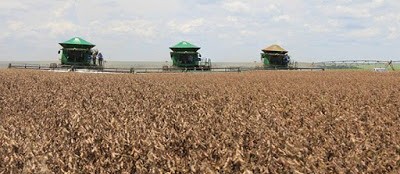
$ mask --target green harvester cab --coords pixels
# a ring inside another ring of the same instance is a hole
[[[59,55],[61,52],[61,64],[64,65],[68,65],[89,66],[94,66],[91,59],[92,51],[91,49],[96,46],[95,45],[83,39],[78,37],[75,37],[71,39],[62,43],[58,43],[62,46],[62,48],[59,52]]]
[[[277,69],[282,68],[288,68],[290,62],[290,58],[287,51],[280,46],[278,45],[272,45],[264,49],[262,49],[263,53],[261,53],[261,59],[263,60],[264,68],[268,69],[273,68]]]
[[[183,41],[169,48],[173,51],[170,53],[173,64],[174,67],[190,69],[198,69],[209,70],[211,66],[211,60],[209,59],[204,59],[202,62],[201,55],[198,51],[200,48],[188,42],[184,41]]]

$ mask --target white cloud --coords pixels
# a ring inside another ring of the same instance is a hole
[[[400,30],[396,27],[389,27],[388,29],[389,33],[387,37],[389,39],[398,39],[400,35]]]
[[[197,19],[191,20],[179,23],[179,22],[174,21],[170,21],[168,24],[169,27],[173,30],[184,33],[187,33],[195,31],[195,30],[204,25],[205,21],[205,19],[203,18],[199,18]]]
[[[281,9],[282,8],[275,4],[270,4],[266,9],[267,12],[280,13],[282,12]]]
[[[329,20],[321,22],[320,21],[311,23],[308,23],[304,24],[304,26],[309,32],[324,33],[328,33],[337,32],[343,29],[344,25],[337,20],[329,19]]]
[[[379,36],[381,34],[380,29],[376,28],[366,28],[362,29],[351,31],[345,34],[345,35],[355,38],[369,39],[370,38]]]
[[[247,30],[241,30],[240,33],[241,35],[246,36],[255,36],[256,34],[256,32],[255,31]]]
[[[247,3],[240,1],[227,1],[229,2],[224,2],[223,4],[223,8],[229,11],[234,12],[246,12],[250,11],[250,7],[249,7],[248,3]]]
[[[110,26],[110,31],[115,33],[126,34],[133,34],[141,37],[148,38],[153,38],[157,37],[157,32],[156,34],[155,28],[156,28],[152,22],[146,20],[140,19],[136,20],[126,20],[122,21],[112,22]]]
[[[286,21],[287,22],[291,20],[291,17],[288,15],[278,15],[280,16],[275,16],[273,17],[273,21],[278,22],[282,21]]]
[[[28,8],[26,4],[22,2],[13,0],[6,1],[8,0],[3,0],[1,1],[0,2],[0,9],[9,9],[7,10],[14,9],[18,9],[27,10]]]
[[[74,4],[74,1],[72,0],[65,0],[63,4],[60,5],[60,7],[56,8],[53,13],[54,13],[55,17],[58,18],[63,17],[69,9],[70,11]]]
[[[371,14],[368,8],[359,8],[355,7],[343,6],[340,5],[335,7],[334,13],[344,16],[356,17],[360,18],[364,18],[371,17]]]
[[[372,0],[368,6],[372,8],[375,8],[383,6],[385,2],[385,0]]]
[[[236,23],[237,21],[238,23],[238,18],[234,16],[227,16],[226,19],[227,21]]]
[[[1,32],[0,35],[0,43],[3,42],[5,42],[5,39],[10,36],[11,36],[11,33],[7,32]]]
[[[331,30],[328,26],[317,24],[304,24],[304,28],[305,27],[309,30],[307,31],[321,33],[330,32]]]
[[[21,30],[25,27],[23,22],[19,21],[9,21],[7,22],[8,24],[8,28],[13,31],[19,31]]]
[[[71,33],[76,31],[79,30],[79,26],[73,23],[66,21],[60,21],[58,22],[51,22],[46,24],[43,28],[49,31],[49,33],[53,36],[63,35],[67,33]]]
[[[22,38],[35,36],[39,33],[35,30],[38,28],[34,28],[31,26],[26,24],[21,21],[8,21],[7,24],[8,24],[7,27],[9,29],[7,33],[11,33],[14,38],[20,39]]]

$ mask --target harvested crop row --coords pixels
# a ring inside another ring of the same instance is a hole
[[[30,71],[0,70],[0,173],[43,172],[102,173],[131,172],[142,173],[269,173],[279,173],[292,172],[313,173],[342,172],[361,173],[365,172],[380,173],[400,171],[400,92],[399,73],[345,72],[264,72],[213,74],[119,75],[38,72]]]

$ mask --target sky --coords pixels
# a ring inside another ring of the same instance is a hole
[[[61,47],[57,44],[77,36],[95,44],[108,61],[170,61],[169,47],[184,40],[201,47],[200,52],[204,58],[209,58],[216,62],[247,62],[260,61],[261,49],[273,44],[279,44],[287,50],[294,61],[313,62],[333,60],[359,60],[363,59],[384,60],[400,60],[400,0],[234,0],[102,0],[0,0],[0,61],[58,61],[60,56],[56,53]]]

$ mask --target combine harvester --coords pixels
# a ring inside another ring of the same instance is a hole
[[[96,49],[92,49],[97,46],[79,37],[75,37],[66,41],[58,44],[62,47],[58,52],[60,56],[60,63],[51,63],[50,66],[46,65],[28,64],[9,64],[8,68],[21,69],[27,69],[48,70],[62,72],[76,71],[77,72],[89,72],[93,73],[98,72],[107,72],[128,73],[132,71],[130,69],[116,68],[106,68],[103,66],[103,62],[97,59],[93,59],[93,55],[96,58],[98,54],[102,54]]]
[[[166,65],[161,68],[135,68],[133,71],[137,73],[162,72],[177,72],[200,71],[210,71],[211,69],[211,60],[209,59],[202,59],[201,54],[197,51],[201,48],[186,41],[182,41],[173,46],[169,47],[171,50],[170,55],[172,62],[172,66],[170,66]]]
[[[318,68],[312,67],[298,67],[294,64],[292,63],[289,54],[288,56],[288,51],[283,48],[280,46],[275,44],[263,49],[262,50],[263,53],[261,53],[261,59],[263,63],[263,70],[325,70],[324,68],[316,67]]]
[[[92,57],[91,57],[96,51],[91,49],[96,46],[95,45],[82,39],[83,38],[76,37],[62,43],[59,43],[63,48],[58,51],[58,54],[61,54],[61,65],[80,66],[86,66],[92,68],[97,68],[96,62],[92,62]]]
[[[170,54],[173,64],[173,68],[178,68],[186,70],[205,70],[207,71],[211,69],[211,59],[207,59],[201,60],[201,54],[197,52],[200,48],[188,42],[184,41],[183,41],[169,48],[173,51]]]

